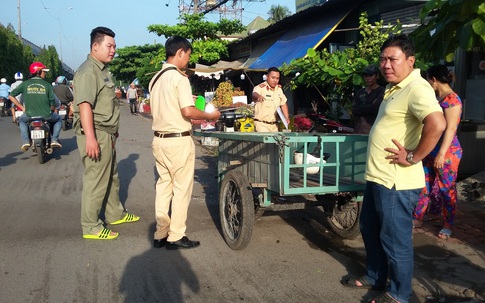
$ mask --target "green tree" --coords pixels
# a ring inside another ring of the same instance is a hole
[[[417,51],[420,58],[437,63],[443,59],[449,62],[453,60],[456,49],[470,50],[474,47],[485,47],[485,2],[482,0],[451,0],[447,1],[439,0],[429,0],[421,10],[420,15],[422,25],[410,34],[415,42]]]
[[[32,61],[33,56],[30,47],[24,47],[15,33],[12,26],[10,25],[6,27],[0,24],[0,77],[3,77],[7,79],[9,83],[14,82],[14,74],[17,72],[22,72],[26,76],[28,76],[28,69],[29,65]]]
[[[288,7],[279,4],[277,5],[272,5],[270,9],[267,14],[270,15],[268,16],[270,17],[266,20],[272,23],[275,23],[291,15],[291,12]]]
[[[109,70],[117,80],[129,83],[137,78],[142,86],[147,87],[150,80],[154,73],[160,69],[162,63],[165,58],[165,48],[160,44],[147,44],[142,46],[128,46],[123,48],[117,49],[117,55],[110,64]]]
[[[42,62],[46,67],[50,69],[46,76],[45,80],[49,82],[54,82],[59,75],[63,75],[62,64],[60,60],[55,46],[51,45],[46,48],[44,47],[38,55],[34,60],[37,61]]]
[[[284,75],[294,75],[298,72],[298,76],[293,78],[290,84],[293,89],[297,87],[312,87],[316,89],[324,101],[330,106],[328,99],[338,101],[340,106],[346,109],[350,109],[352,96],[356,87],[363,86],[364,82],[361,75],[363,71],[368,64],[378,64],[380,53],[380,47],[390,34],[395,34],[400,32],[401,24],[384,27],[382,20],[373,24],[368,23],[367,13],[363,12],[359,19],[359,26],[361,38],[355,48],[347,48],[342,51],[337,51],[330,53],[326,48],[321,51],[316,51],[312,48],[308,49],[306,57],[292,60],[289,65],[282,66],[282,71]],[[321,92],[322,88],[326,92],[326,96]]]
[[[222,58],[226,58],[228,55],[227,44],[229,43],[221,39],[219,35],[228,35],[241,32],[245,29],[240,20],[231,20],[223,19],[216,23],[206,21],[204,14],[184,14],[179,18],[180,22],[176,26],[166,25],[152,25],[148,26],[149,32],[153,32],[160,36],[164,36],[168,38],[176,35],[184,37],[191,41],[193,48],[190,63],[200,63],[211,64],[216,62]]]

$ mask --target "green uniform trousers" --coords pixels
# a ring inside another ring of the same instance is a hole
[[[83,234],[98,234],[103,228],[103,222],[99,217],[100,211],[105,207],[104,214],[107,222],[113,222],[123,218],[124,214],[124,208],[119,198],[119,181],[115,147],[116,141],[116,136],[100,130],[96,130],[96,136],[100,150],[100,158],[95,161],[86,156],[86,137],[83,135],[77,135],[77,142],[84,168],[81,213],[81,222]]]

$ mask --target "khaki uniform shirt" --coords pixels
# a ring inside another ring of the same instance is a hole
[[[168,70],[161,75],[155,84],[151,83],[157,78],[158,73],[154,76],[150,82],[149,87],[151,87],[150,93],[152,114],[153,117],[152,130],[166,133],[178,133],[188,131],[192,129],[191,121],[182,115],[181,109],[188,106],[195,106],[192,94],[190,83],[187,75],[178,70]],[[175,67],[174,65],[166,63],[162,67],[162,71],[169,67]]]
[[[259,94],[265,98],[262,102],[255,102],[255,111],[254,118],[262,121],[273,122],[275,121],[275,114],[278,107],[285,104],[288,101],[282,90],[281,85],[277,85],[274,89],[270,87],[266,81],[253,88],[253,91]]]
[[[380,184],[390,189],[395,186],[396,190],[406,190],[422,188],[425,186],[424,170],[420,163],[407,167],[388,163],[391,161],[384,158],[390,154],[383,148],[397,148],[391,140],[395,139],[408,149],[414,149],[419,142],[425,117],[434,112],[443,112],[435,96],[435,92],[426,80],[421,77],[419,69],[415,69],[411,74],[398,84],[392,86],[388,85],[375,122],[370,132],[367,153],[368,157],[365,175],[366,180]]]
[[[108,71],[107,66],[102,63],[90,55],[88,55],[87,60],[83,62],[76,72],[73,80],[74,90],[74,128],[77,135],[81,135],[81,122],[79,112],[79,104],[86,102],[90,103],[93,113],[94,125],[95,129],[105,131],[110,134],[114,134],[118,131],[120,115],[119,104],[114,91],[114,84]]]

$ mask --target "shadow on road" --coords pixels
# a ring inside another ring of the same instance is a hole
[[[136,162],[139,158],[139,154],[130,154],[128,157],[118,162],[118,173],[120,181],[119,190],[120,200],[123,206],[126,207],[125,204],[128,198],[129,188],[132,180],[135,176],[137,171]]]
[[[128,303],[145,302],[185,302],[188,298],[187,294],[183,293],[182,289],[188,288],[195,294],[200,291],[200,283],[191,265],[187,260],[178,250],[169,251],[164,248],[151,248],[151,249],[130,259],[127,264],[123,273],[119,286],[120,293],[124,295],[124,302]],[[149,239],[150,243],[155,229],[155,223],[152,223],[148,231]]]

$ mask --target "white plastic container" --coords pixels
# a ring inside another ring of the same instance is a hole
[[[307,164],[315,164],[326,163],[326,161],[322,159],[315,157],[310,154],[307,154],[306,157],[307,160]],[[295,164],[303,164],[303,153],[295,152],[294,155],[294,160]],[[319,167],[307,167],[306,171],[308,175],[309,174],[317,174],[319,171]]]

